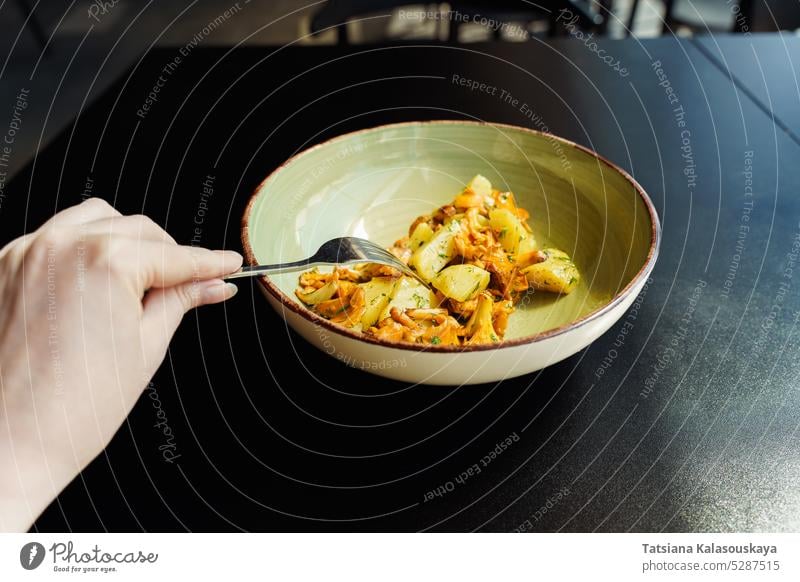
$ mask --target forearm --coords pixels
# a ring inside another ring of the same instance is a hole
[[[0,531],[27,531],[41,513],[78,472],[77,463],[66,455],[53,455],[53,434],[38,424],[37,407],[24,406],[26,400],[33,399],[34,389],[31,385],[30,374],[10,374],[8,367],[0,367],[0,381],[6,389],[11,383],[16,390],[2,390],[0,404]],[[61,434],[62,443],[69,442],[69,435]],[[47,416],[44,410],[38,410],[42,417]]]
[[[46,468],[46,459],[40,451],[38,455],[29,447],[16,445],[4,434],[0,446],[0,509],[0,531],[13,532],[27,531],[53,498],[57,496],[63,486],[57,486]]]

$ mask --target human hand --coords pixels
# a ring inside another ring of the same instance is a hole
[[[193,307],[225,301],[236,293],[236,287],[219,278],[239,268],[243,260],[239,253],[181,246],[151,220],[143,216],[123,216],[101,199],[91,199],[57,214],[36,231],[9,243],[0,253],[0,531],[27,530],[39,514],[84,467],[103,450],[122,423],[165,356],[168,344],[184,314]]]

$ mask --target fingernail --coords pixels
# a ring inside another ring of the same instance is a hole
[[[237,293],[238,289],[235,284],[218,280],[207,281],[201,284],[200,294],[201,304],[210,304],[219,303],[231,298]]]
[[[225,300],[229,299],[236,295],[238,291],[238,287],[234,283],[226,282],[225,285]]]
[[[240,268],[244,261],[243,257],[237,252],[230,250],[218,250],[214,252],[221,257],[223,264],[223,273],[230,273],[235,271]]]
[[[215,250],[214,252],[223,257],[224,259],[234,261],[243,261],[243,256],[239,253],[235,251],[231,250]]]

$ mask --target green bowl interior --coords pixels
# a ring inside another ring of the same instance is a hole
[[[310,256],[325,240],[344,235],[360,236],[387,246],[404,235],[414,218],[450,201],[473,175],[483,173],[497,189],[513,191],[519,204],[531,212],[530,224],[540,246],[557,246],[572,256],[583,275],[580,287],[570,295],[561,297],[545,293],[528,294],[511,319],[506,339],[527,336],[568,324],[607,303],[635,277],[647,260],[653,224],[644,201],[621,173],[575,146],[549,136],[504,126],[446,122],[386,126],[337,138],[296,156],[261,185],[249,217],[249,242],[258,263],[286,262]],[[298,272],[270,277],[286,296],[295,301]]]

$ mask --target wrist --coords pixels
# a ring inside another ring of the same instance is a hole
[[[14,389],[4,394],[0,406],[0,531],[27,531],[36,519],[78,472],[74,462],[70,464],[66,455],[53,455],[53,437],[50,433],[52,414],[41,402],[36,406],[29,399],[32,392],[29,381],[15,381],[6,367],[1,375],[5,387],[14,385]],[[70,437],[62,433],[60,439],[62,443]]]
[[[37,455],[31,447],[7,437],[0,439],[0,504],[0,531],[20,532],[29,530],[35,520],[63,488],[62,481],[47,464],[41,452]]]

